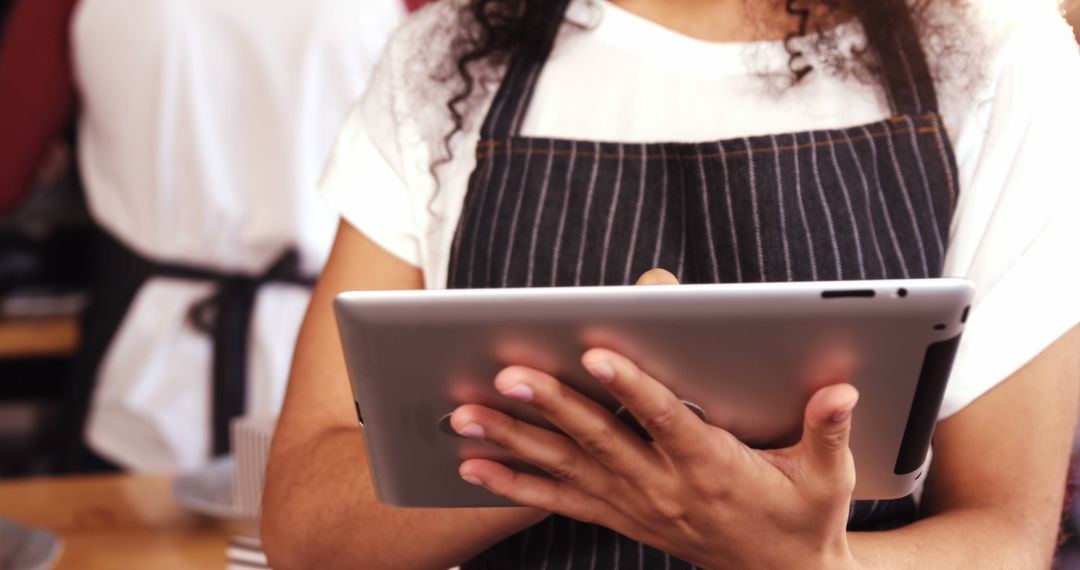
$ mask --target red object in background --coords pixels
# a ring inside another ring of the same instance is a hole
[[[68,123],[74,110],[76,97],[71,68],[68,27],[73,8],[77,0],[15,0],[0,45],[0,213],[17,203],[30,188],[39,163],[51,141],[56,138]]]

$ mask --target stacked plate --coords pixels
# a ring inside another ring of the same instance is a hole
[[[62,541],[54,534],[45,530],[23,526],[9,519],[0,518],[0,569],[9,570],[46,570],[52,568],[58,559],[62,550]]]
[[[217,459],[201,469],[179,476],[174,483],[174,494],[178,502],[190,510],[211,517],[221,519],[255,521],[259,515],[267,461],[277,417],[246,417],[234,420],[231,426],[233,455]],[[237,536],[232,539],[226,550],[227,570],[269,569],[258,538],[254,536]],[[7,570],[6,566],[0,565],[0,569]]]

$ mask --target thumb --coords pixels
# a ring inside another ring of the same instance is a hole
[[[852,469],[849,445],[852,414],[859,397],[858,391],[850,384],[842,383],[820,389],[812,396],[805,409],[803,437],[799,445],[807,460],[815,471],[837,473],[841,470]]]
[[[636,283],[638,285],[677,285],[679,282],[675,275],[666,270],[658,268],[654,268],[641,275]]]

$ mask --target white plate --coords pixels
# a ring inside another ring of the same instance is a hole
[[[52,568],[58,559],[62,550],[62,542],[54,533],[41,529],[23,526],[9,519],[0,518],[0,568],[7,570],[46,570]]]
[[[243,520],[248,518],[236,506],[233,495],[234,459],[229,455],[213,461],[203,468],[180,476],[174,481],[173,492],[178,502],[190,510],[200,514],[220,519]]]

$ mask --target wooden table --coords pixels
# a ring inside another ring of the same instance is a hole
[[[108,476],[30,479],[0,482],[0,514],[26,525],[50,529],[64,540],[64,550],[57,569],[110,569],[114,568],[151,569],[224,569],[226,543],[232,536],[251,531],[251,523],[222,522],[193,514],[182,509],[172,497],[172,478],[168,476],[112,475]]]

